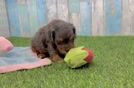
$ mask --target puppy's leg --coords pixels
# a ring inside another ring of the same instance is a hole
[[[63,62],[64,61],[58,54],[54,54],[49,58],[54,62]]]
[[[63,59],[58,55],[56,51],[53,47],[52,43],[49,43],[48,45],[48,49],[50,57],[50,59],[54,62],[63,62]]]
[[[45,53],[41,53],[41,51],[34,48],[32,48],[32,51],[36,54],[39,59],[42,59],[46,57]]]
[[[42,59],[46,57],[46,56],[47,55],[43,54],[39,53],[41,54],[37,54],[38,58]]]

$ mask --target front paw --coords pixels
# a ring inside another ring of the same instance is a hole
[[[55,54],[56,55],[52,55],[52,57],[50,59],[54,62],[64,62],[63,57],[62,59],[59,55]]]
[[[45,58],[45,54],[38,54],[38,56],[37,54],[38,58],[42,59]]]

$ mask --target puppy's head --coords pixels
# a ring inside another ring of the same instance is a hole
[[[53,30],[52,35],[54,42],[56,46],[55,46],[59,53],[63,55],[65,55],[70,49],[74,47],[74,41],[76,36],[76,32],[75,28],[72,24],[62,21],[57,21],[55,24],[55,30]]]

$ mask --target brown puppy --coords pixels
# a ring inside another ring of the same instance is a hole
[[[61,20],[53,20],[53,21],[48,24],[49,25],[44,26],[41,28],[40,29],[36,34],[32,40],[32,44],[31,45],[32,51],[36,53],[38,57],[43,58],[47,57],[51,59],[52,61],[56,61],[63,60],[63,59],[65,55],[70,49],[74,47],[74,40],[76,36],[75,27],[71,24]]]

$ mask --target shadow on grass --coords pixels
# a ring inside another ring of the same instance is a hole
[[[88,63],[84,65],[81,65],[83,66],[76,68],[72,68],[77,70],[84,69],[88,69],[96,64],[92,63],[94,62],[90,63]]]

